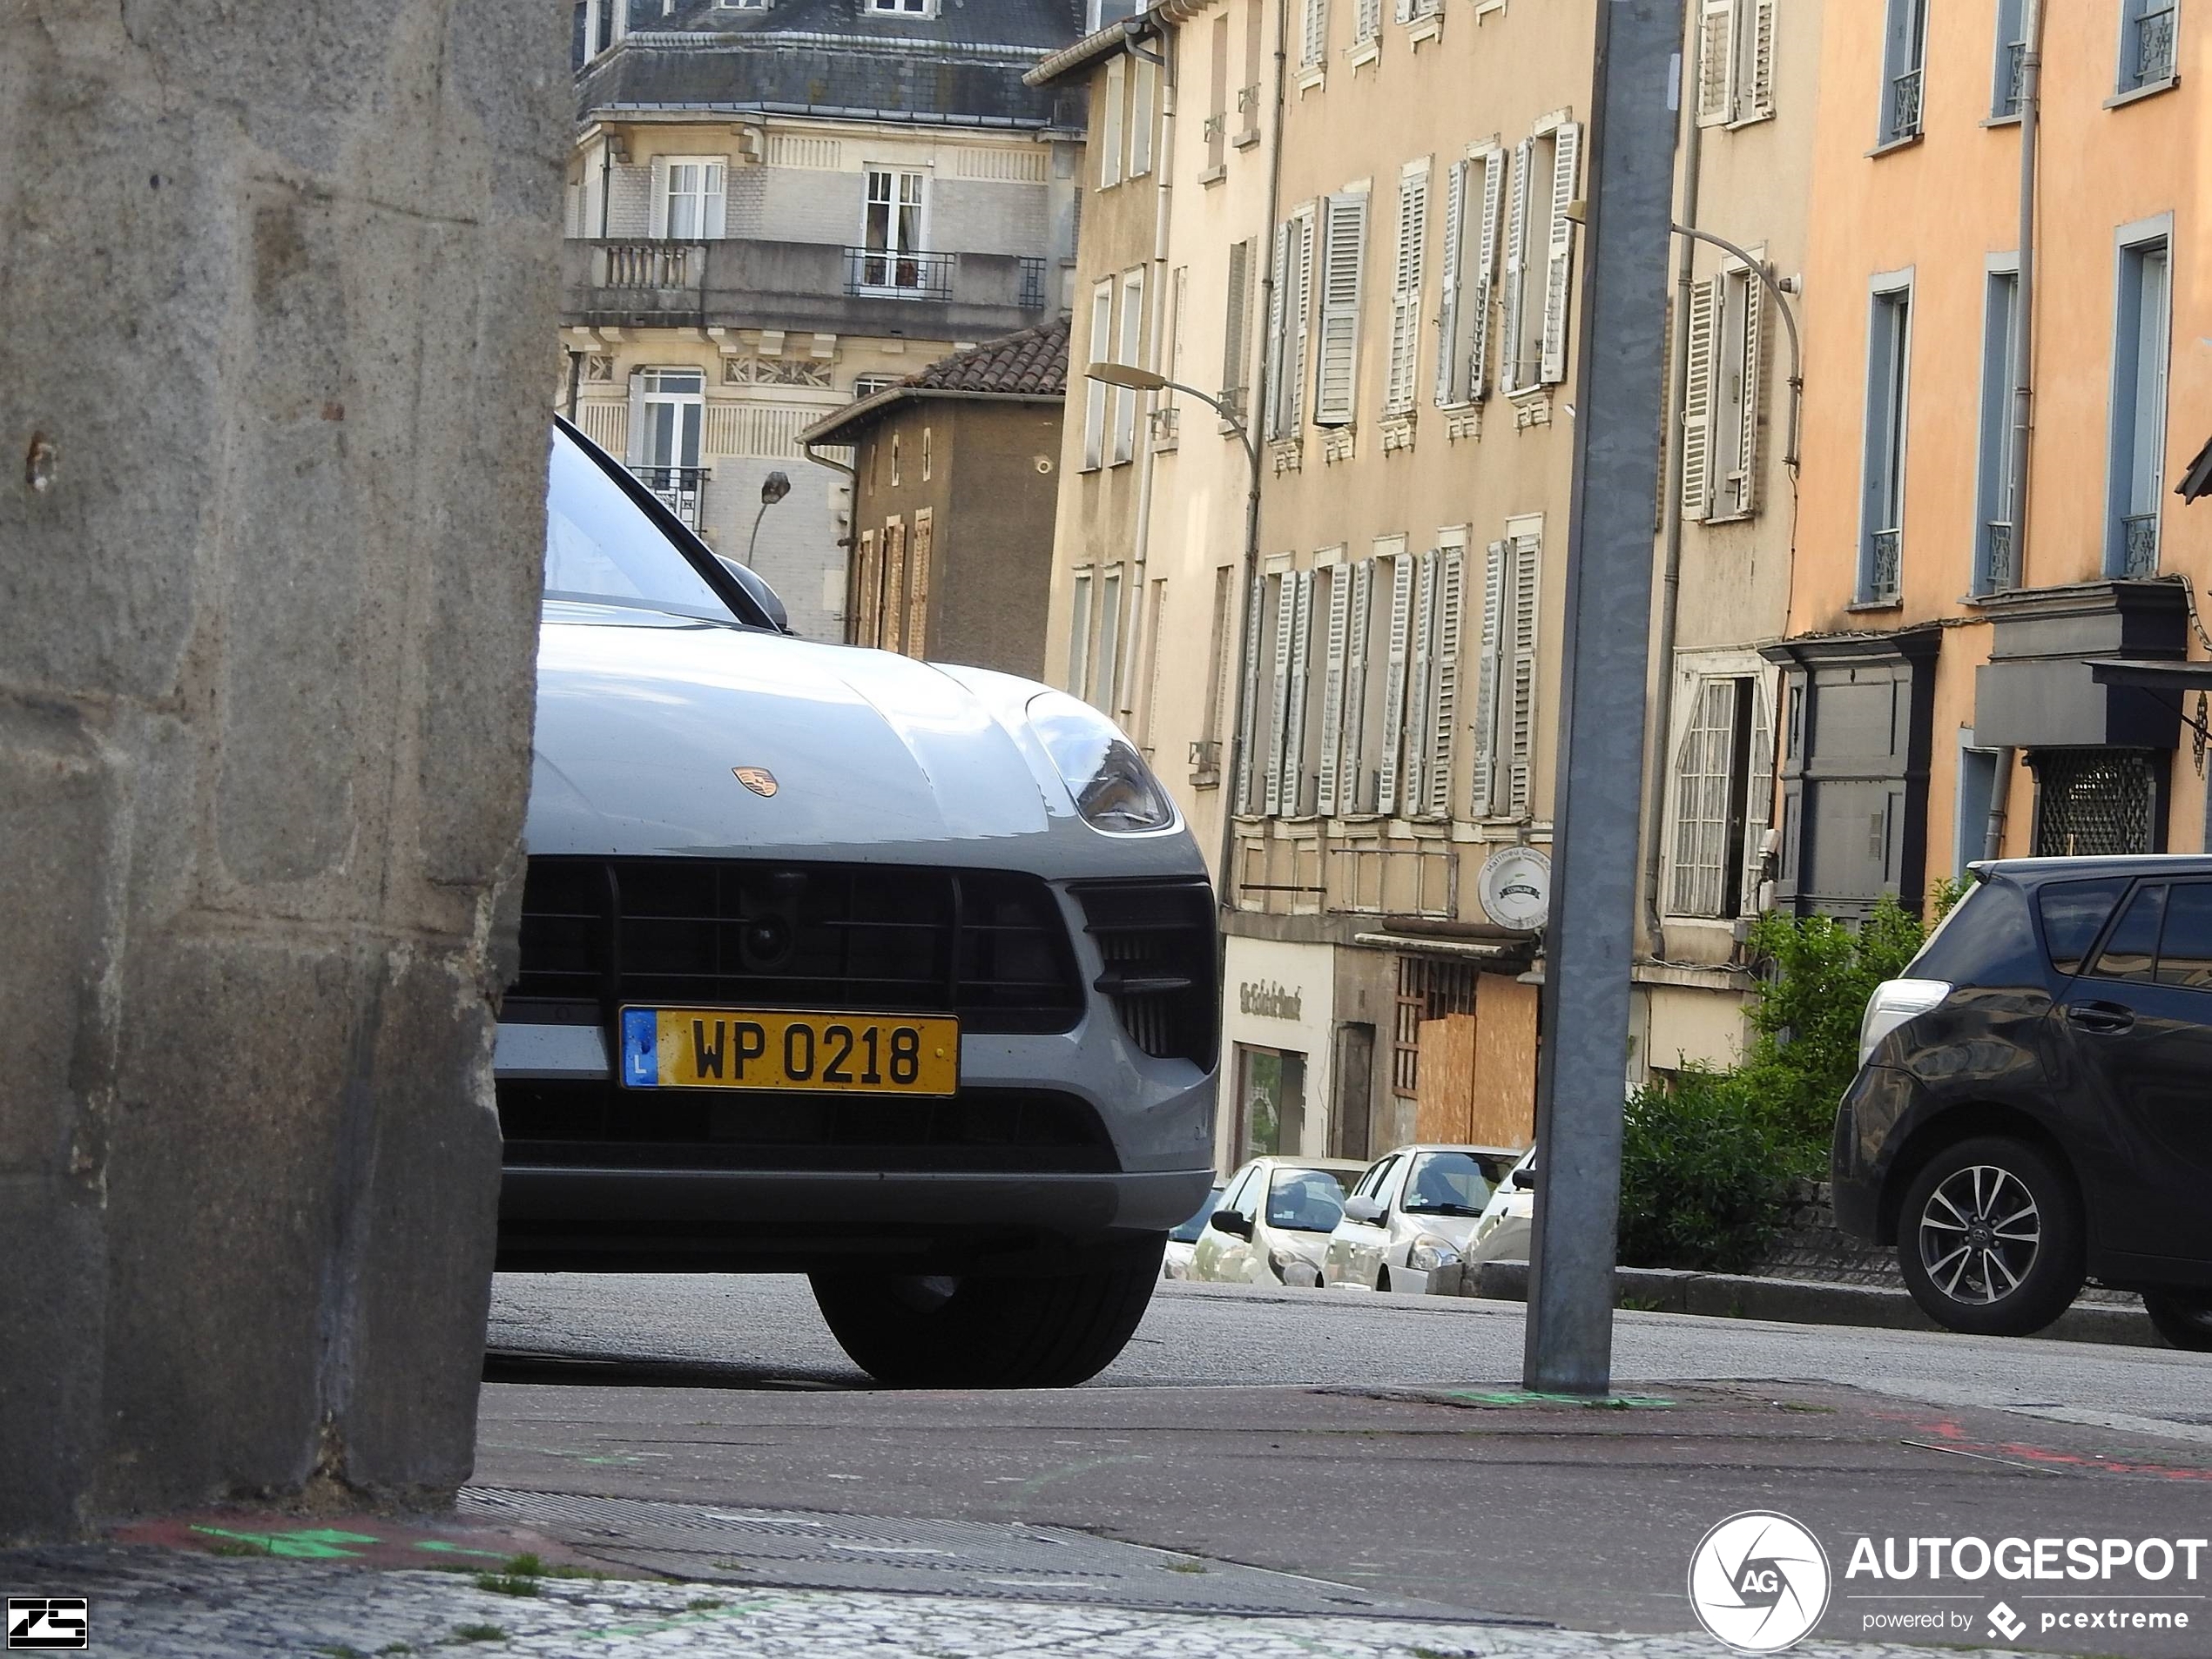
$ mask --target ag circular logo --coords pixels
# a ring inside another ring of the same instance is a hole
[[[1728,1517],[1706,1534],[1692,1555],[1688,1586],[1691,1607],[1708,1632],[1730,1647],[1747,1653],[1775,1653],[1794,1645],[1815,1628],[1828,1605],[1832,1575],[1824,1549],[1811,1532],[1790,1517],[1771,1512],[1750,1511]]]

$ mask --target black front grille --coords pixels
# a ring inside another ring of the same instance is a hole
[[[1049,1091],[975,1088],[946,1099],[870,1098],[823,1094],[688,1090],[632,1091],[605,1080],[508,1080],[497,1082],[498,1111],[509,1162],[518,1165],[772,1170],[852,1170],[875,1172],[1113,1172],[1120,1166],[1096,1110],[1077,1097]]]
[[[1203,879],[1164,882],[1086,883],[1075,889],[1104,966],[1096,988],[1108,995],[1132,1041],[1149,1055],[1186,1058],[1211,1071],[1217,1063],[1219,1004],[1216,919],[1211,889]]]
[[[614,859],[548,856],[529,860],[520,928],[520,974],[508,996],[507,1019],[607,1023],[621,1003],[957,1014],[971,1033],[1032,1033],[1069,1030],[1082,1008],[1065,927],[1050,889],[1038,878],[1016,873],[699,858]]]

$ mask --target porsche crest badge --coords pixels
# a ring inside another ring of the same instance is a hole
[[[746,766],[732,767],[733,775],[747,788],[755,793],[765,798],[772,797],[778,792],[779,784],[772,772],[764,767]]]

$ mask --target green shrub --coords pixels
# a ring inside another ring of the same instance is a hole
[[[1780,1224],[1789,1172],[1773,1120],[1740,1075],[1691,1069],[1640,1089],[1628,1101],[1624,1123],[1619,1259],[1625,1265],[1731,1272],[1745,1271],[1760,1258]]]

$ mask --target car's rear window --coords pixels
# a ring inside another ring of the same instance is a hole
[[[2128,886],[2126,878],[2108,877],[2092,880],[2049,883],[2038,889],[2037,902],[2043,929],[2046,953],[2053,967],[2060,974],[2074,975],[2080,973],[2094,943]]]
[[[2155,976],[2160,934],[2164,917],[2168,889],[2164,883],[2149,883],[2137,888],[2105,943],[2091,972],[2096,978],[2150,981]]]
[[[2201,990],[2212,990],[2212,881],[2175,884],[2169,896],[2157,976],[2160,983]]]
[[[1957,984],[2017,983],[2022,976],[2042,979],[2023,889],[2009,880],[1983,879],[1958,900],[1906,971],[1911,977],[1946,981]]]

